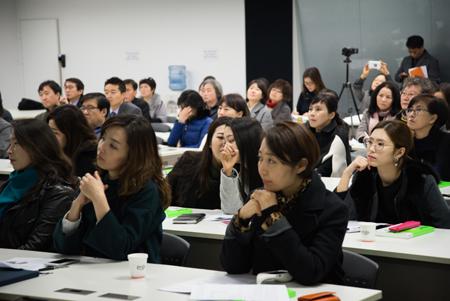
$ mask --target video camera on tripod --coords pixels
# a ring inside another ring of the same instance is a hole
[[[355,98],[351,82],[349,82],[349,64],[351,63],[350,56],[359,52],[359,48],[345,47],[341,50],[342,54],[347,58],[343,61],[346,65],[346,81],[343,83],[342,88],[339,94],[339,100],[340,100],[342,96],[345,89],[346,88],[348,88],[350,92],[353,103],[353,105],[359,120],[361,120],[359,115],[359,111]],[[351,108],[349,108],[349,112],[351,113]],[[352,123],[353,122],[353,118],[351,118]]]

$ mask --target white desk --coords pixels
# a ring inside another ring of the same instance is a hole
[[[68,300],[114,300],[116,299],[102,298],[98,296],[107,293],[123,294],[140,297],[138,300],[189,300],[189,295],[173,293],[157,290],[162,287],[202,277],[219,277],[227,275],[223,272],[179,267],[166,265],[148,264],[148,273],[146,279],[129,279],[128,262],[97,263],[86,260],[68,267],[55,270],[50,274],[1,287],[0,288],[0,297],[23,296],[34,298]],[[305,287],[295,283],[289,283],[288,286],[293,288],[299,296],[322,291],[334,291],[343,301],[364,300],[368,301],[382,299],[381,291],[325,284],[318,285],[313,287]],[[14,257],[56,257],[56,254],[14,250],[0,249],[0,259],[6,259]],[[66,293],[59,293],[54,291],[62,288],[69,288],[96,291],[94,293],[84,296]],[[255,277],[251,275],[239,276],[246,282],[253,282]]]
[[[358,127],[360,123],[360,121],[357,115],[354,115],[350,116],[343,118],[343,121],[349,125],[349,126]],[[362,120],[363,117],[363,114],[359,114],[359,116]]]
[[[0,175],[8,175],[14,170],[11,164],[9,159],[0,159]]]
[[[168,139],[170,135],[170,132],[155,132],[155,135],[160,138],[165,142],[167,142]]]
[[[192,148],[172,147],[164,145],[158,145],[159,153],[163,162],[163,166],[174,166],[175,164],[182,155],[187,151],[200,151],[200,149],[196,148]]]
[[[29,119],[34,118],[38,115],[46,111],[45,109],[43,110],[24,110],[12,109],[8,109],[8,110],[11,114],[14,120],[21,119]]]

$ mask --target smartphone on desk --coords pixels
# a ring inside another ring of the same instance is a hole
[[[206,217],[204,213],[189,213],[187,214],[183,214],[175,218],[174,217],[173,223],[176,224],[195,224],[199,222]]]
[[[53,261],[49,262],[46,264],[47,266],[56,267],[60,267],[69,265],[75,263],[79,262],[80,261],[76,259],[64,258],[60,258],[62,259],[57,259]]]

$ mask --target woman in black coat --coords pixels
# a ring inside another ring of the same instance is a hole
[[[342,243],[346,230],[348,218],[348,211],[344,203],[334,194],[326,189],[320,178],[313,170],[320,155],[319,147],[312,133],[304,126],[291,122],[284,122],[276,124],[262,141],[259,157],[258,170],[264,184],[263,188],[254,191],[247,203],[238,211],[227,228],[222,248],[221,260],[224,270],[232,274],[253,272],[257,273],[280,269],[287,270],[297,282],[307,285],[313,285],[321,282],[342,283],[343,273],[341,266],[342,262]]]
[[[34,119],[22,120],[13,123],[13,132],[8,154],[14,169],[9,178],[0,188],[0,247],[30,250],[50,251],[52,243],[52,234],[56,224],[69,209],[73,196],[73,187],[75,180],[71,175],[71,165],[62,152],[55,137],[48,126],[44,122]]]
[[[340,197],[344,198],[350,209],[352,219],[363,221],[380,222],[394,224],[411,220],[419,221],[423,224],[441,228],[450,228],[450,211],[437,186],[437,178],[430,167],[417,161],[409,159],[408,155],[412,147],[413,140],[410,130],[402,121],[381,121],[374,129],[369,138],[365,140],[367,151],[367,158],[358,157],[346,168],[336,189]],[[353,185],[349,188],[349,181],[353,174]]]

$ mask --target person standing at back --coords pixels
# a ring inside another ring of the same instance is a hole
[[[104,85],[104,89],[105,95],[110,104],[110,112],[108,117],[112,117],[125,114],[130,114],[138,116],[142,116],[141,110],[136,106],[134,104],[125,102],[125,96],[126,88],[125,84],[121,79],[116,77],[112,77],[106,81]]]
[[[403,83],[404,79],[409,78],[409,69],[411,68],[425,66],[428,74],[428,78],[432,81],[438,84],[440,83],[440,74],[439,61],[430,54],[428,52],[424,47],[424,39],[418,35],[414,35],[407,38],[406,46],[408,49],[409,55],[403,58],[399,68],[396,73],[395,80],[400,83]]]

